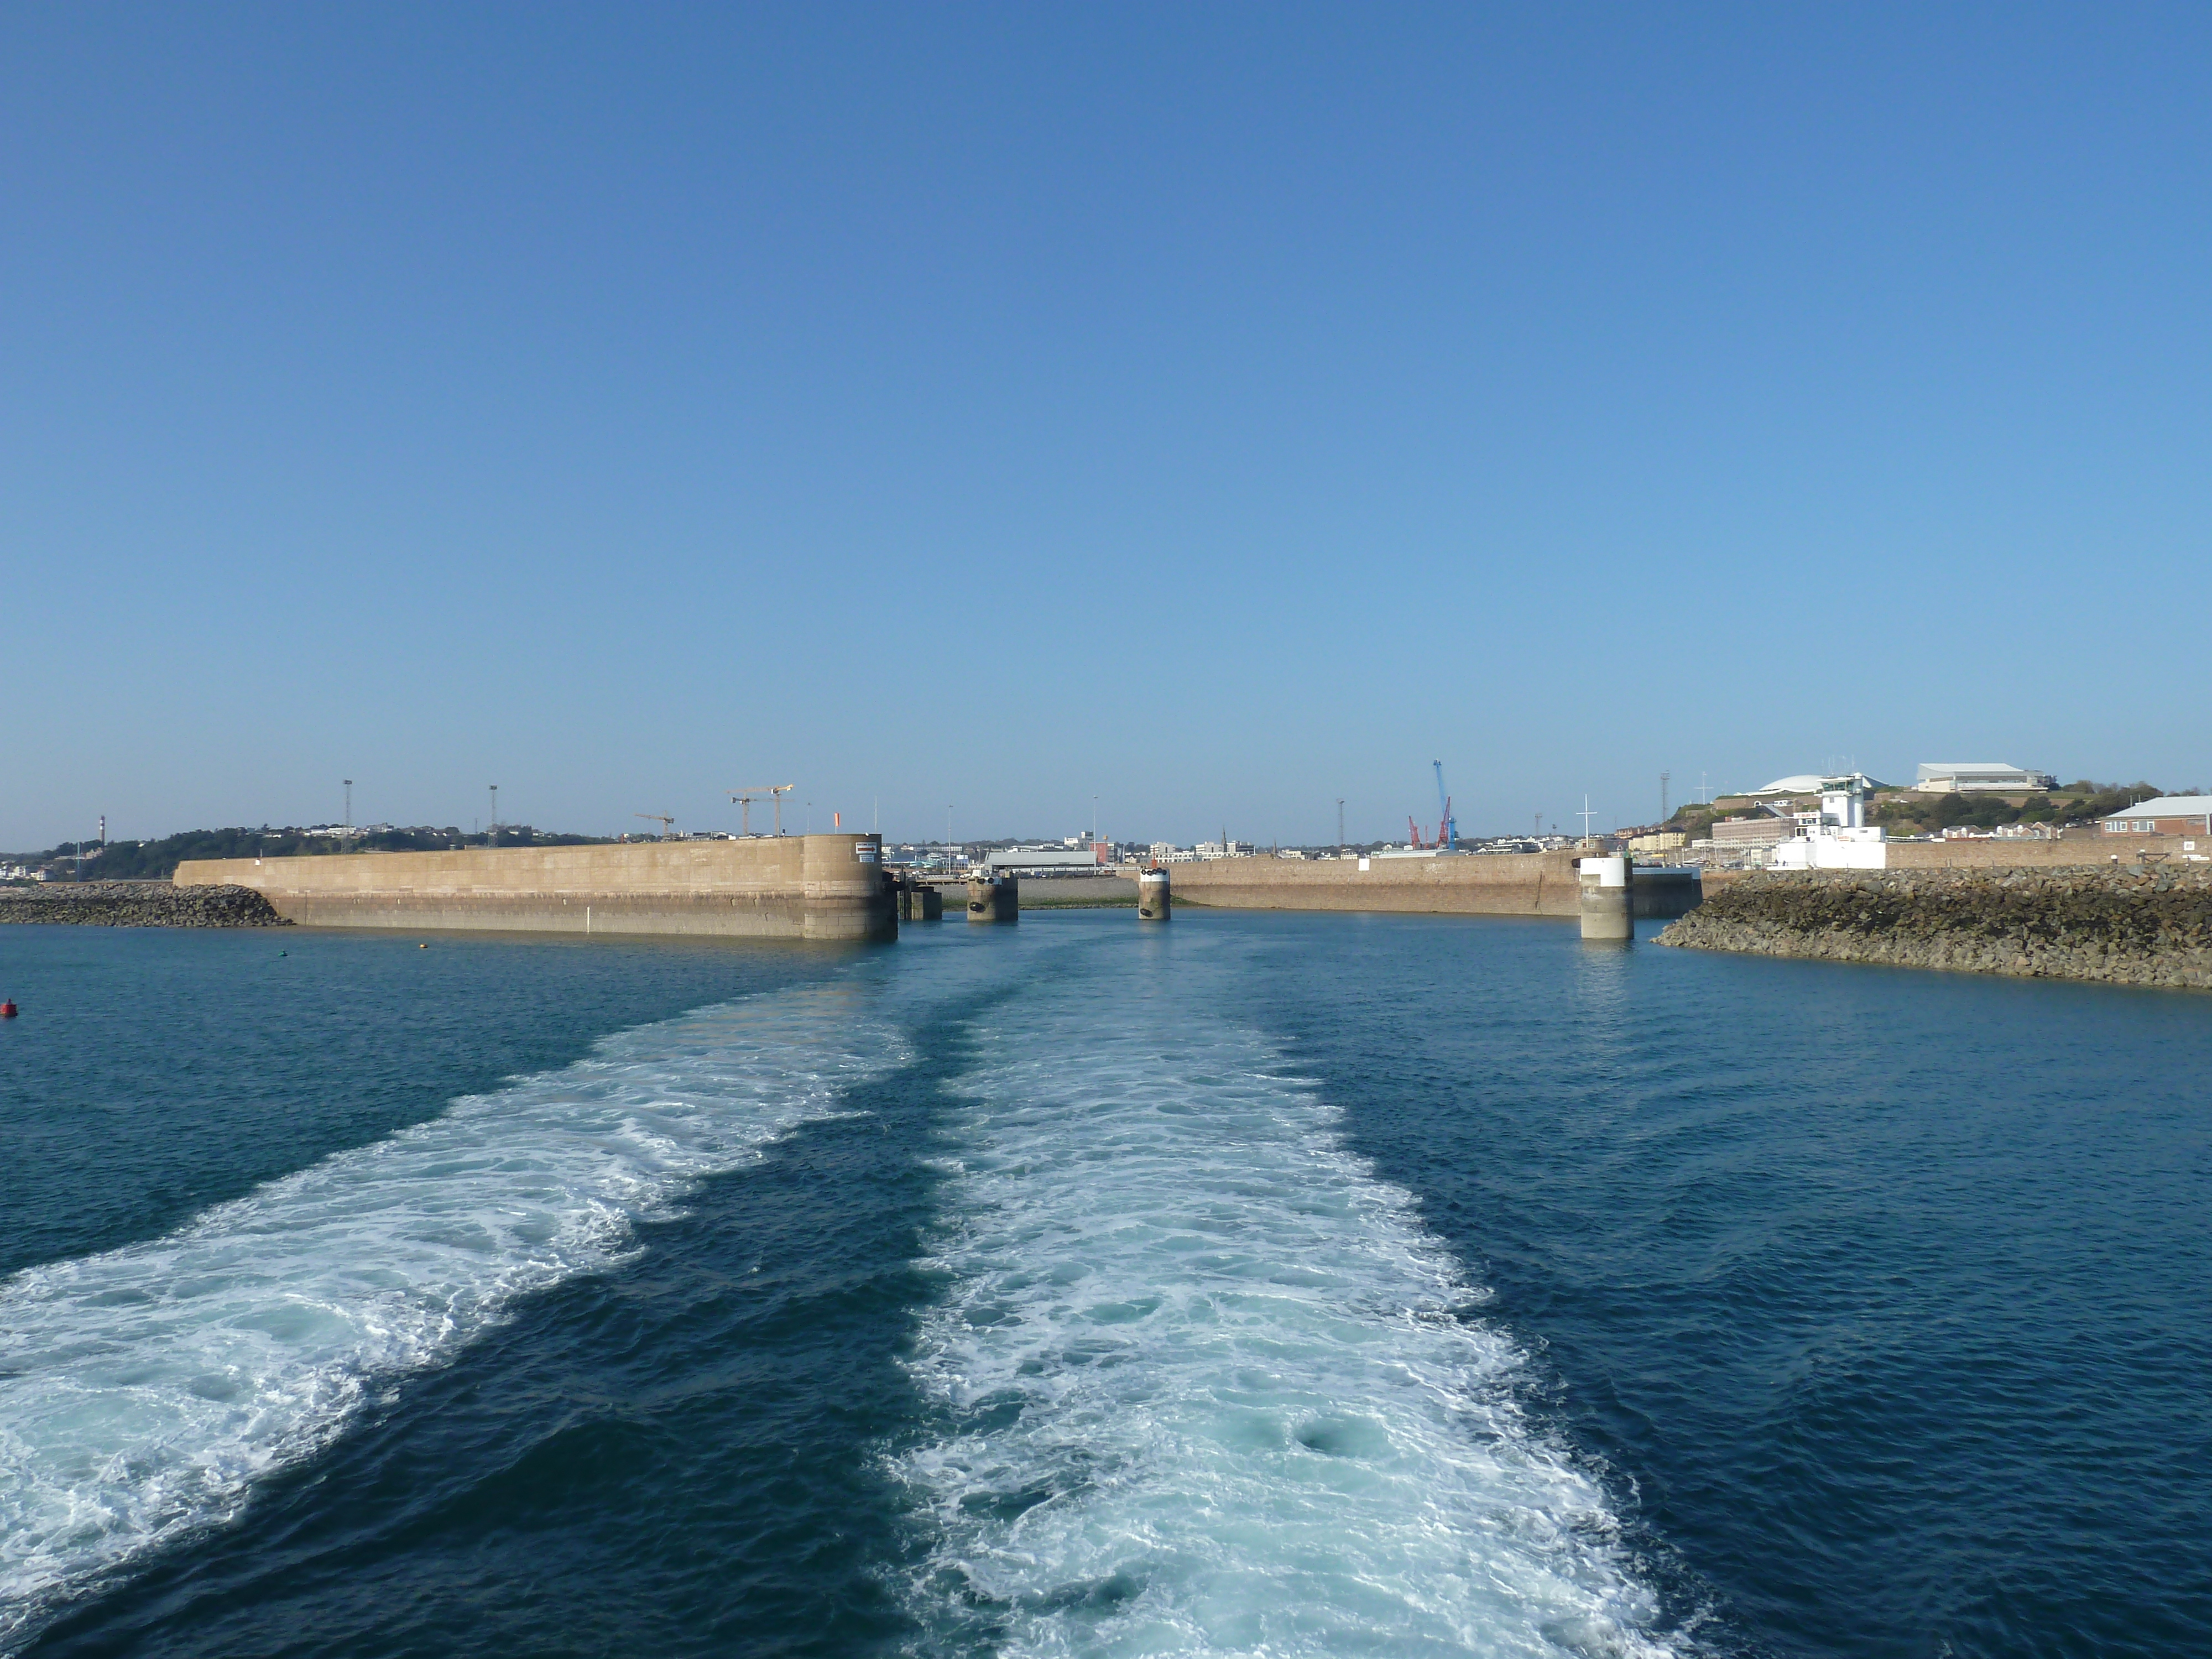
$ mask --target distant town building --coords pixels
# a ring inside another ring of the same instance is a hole
[[[1790,817],[1761,814],[1754,817],[1729,818],[1713,822],[1709,828],[1709,836],[1717,849],[1771,846],[1796,835],[1799,828]]]
[[[1634,853],[1657,853],[1682,849],[1688,845],[1688,836],[1683,832],[1662,831],[1633,836],[1627,842],[1628,851]]]
[[[2212,795],[2158,797],[2124,809],[2100,820],[2103,830],[2106,833],[2212,836]]]
[[[1109,849],[1104,842],[1091,846],[1030,846],[993,850],[988,856],[988,867],[994,871],[1033,871],[1094,868],[1109,861]]]
[[[1917,771],[1916,792],[1935,793],[1985,792],[2012,793],[2046,791],[2057,786],[2056,775],[1996,763],[1921,763]]]

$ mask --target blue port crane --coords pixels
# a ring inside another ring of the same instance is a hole
[[[1442,849],[1456,850],[1456,824],[1453,815],[1450,799],[1445,790],[1441,763],[1439,760],[1431,763],[1435,769],[1439,800],[1440,819],[1434,840],[1425,843],[1419,825],[1409,817],[1408,821],[1410,845],[1416,849],[1426,846]]]

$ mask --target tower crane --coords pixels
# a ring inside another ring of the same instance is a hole
[[[673,816],[639,812],[633,815],[639,817],[658,823],[662,825],[661,838],[665,840],[668,838],[675,821]]]
[[[795,789],[795,785],[788,785],[750,787],[729,792],[731,799],[740,805],[742,833],[750,837],[750,806],[755,800],[765,798],[773,800],[775,810],[775,836],[781,836],[781,797]]]

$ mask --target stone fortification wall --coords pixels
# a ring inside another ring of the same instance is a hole
[[[1702,907],[1664,930],[1658,943],[1690,948],[2130,984],[2212,988],[2212,865],[2108,864],[2072,867],[1755,873],[1714,888]]]
[[[177,871],[179,887],[231,884],[257,890],[285,919],[308,925],[386,928],[704,934],[820,939],[880,939],[896,936],[896,897],[883,877],[879,837],[844,834],[716,841],[186,861]]]
[[[2107,835],[2100,831],[2069,839],[1966,838],[1933,842],[1893,842],[1887,844],[1887,867],[1893,869],[2007,868],[2075,867],[2093,863],[2111,864],[2116,855],[2122,864],[2138,862],[2144,854],[2180,855],[2182,837]],[[2196,851],[2212,851],[2212,846],[2200,846]]]
[[[0,923],[194,927],[262,927],[289,925],[261,893],[238,885],[204,885],[179,889],[166,882],[46,883],[34,886],[0,888]]]

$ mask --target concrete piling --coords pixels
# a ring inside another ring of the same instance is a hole
[[[1166,869],[1160,868],[1140,872],[1138,884],[1138,915],[1141,921],[1165,921],[1170,918],[1171,900],[1170,874]]]
[[[972,923],[1013,922],[1018,920],[1018,878],[1012,875],[996,876],[971,876],[968,881],[968,920]]]
[[[1620,942],[1633,939],[1634,900],[1632,867],[1629,860],[1622,856],[1585,855],[1577,861],[1581,938],[1585,940]]]
[[[943,897],[939,889],[925,883],[914,882],[902,886],[899,892],[899,920],[903,923],[940,920],[943,914]]]

